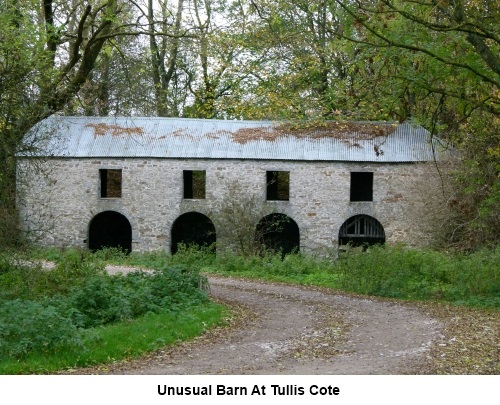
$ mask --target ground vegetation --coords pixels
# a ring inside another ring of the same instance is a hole
[[[104,269],[103,253],[93,254],[86,251],[70,250],[59,252],[49,266],[25,260],[2,259],[0,263],[0,356],[0,373],[50,372],[60,368],[68,368],[106,362],[113,358],[133,357],[162,346],[197,335],[210,325],[221,321],[224,313],[222,307],[209,302],[204,278],[196,271],[180,265],[163,266],[157,270],[145,272],[139,270],[125,274],[108,274]]]

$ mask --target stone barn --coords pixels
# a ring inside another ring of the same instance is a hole
[[[164,250],[175,253],[180,243],[206,245],[215,244],[217,250],[242,243],[239,234],[246,232],[248,238],[260,238],[267,247],[300,252],[333,251],[346,244],[401,243],[413,246],[433,245],[439,234],[442,207],[439,175],[435,162],[444,156],[442,145],[423,128],[409,123],[365,122],[330,122],[314,125],[302,125],[277,122],[125,117],[70,117],[52,116],[33,128],[27,136],[41,141],[35,153],[18,155],[18,206],[22,225],[28,237],[42,245],[63,247],[70,246],[98,249],[104,246],[120,247],[129,251],[147,251]]]

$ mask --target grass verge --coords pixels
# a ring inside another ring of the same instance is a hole
[[[135,358],[159,348],[192,338],[201,334],[209,328],[222,323],[227,311],[222,305],[207,302],[187,309],[182,312],[173,313],[167,312],[155,314],[151,313],[136,319],[86,330],[83,337],[83,348],[63,348],[53,351],[31,353],[20,359],[0,358],[0,374],[49,374],[60,370],[105,364],[120,360]]]
[[[89,366],[135,357],[173,343],[191,338],[204,332],[206,328],[219,323],[224,317],[224,307],[210,302],[206,288],[206,277],[185,266],[179,265],[161,266],[150,272],[133,271],[126,274],[109,274],[104,270],[109,257],[122,257],[119,252],[106,251],[93,254],[86,250],[71,249],[61,250],[52,249],[47,251],[30,253],[24,256],[18,252],[0,255],[0,374],[51,373],[60,369]],[[52,262],[50,269],[34,261],[43,257]]]

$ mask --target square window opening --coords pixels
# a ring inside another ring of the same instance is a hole
[[[351,172],[350,202],[373,201],[373,172]]]
[[[99,169],[100,181],[100,198],[122,198],[122,169]]]
[[[267,193],[266,199],[269,201],[289,201],[290,181],[290,172],[286,171],[266,171]]]
[[[183,171],[184,185],[184,199],[205,199],[206,195],[206,171],[185,170]]]

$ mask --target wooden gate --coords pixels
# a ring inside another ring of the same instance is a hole
[[[339,245],[351,244],[355,246],[378,244],[383,244],[385,241],[385,233],[383,227],[377,219],[367,215],[357,215],[348,219],[341,227],[339,233]]]

